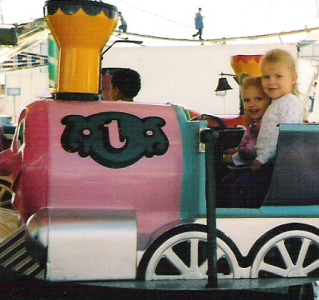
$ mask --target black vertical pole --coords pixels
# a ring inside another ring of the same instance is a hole
[[[205,193],[206,191],[207,229],[207,248],[208,270],[208,281],[207,288],[218,288],[217,271],[217,237],[216,214],[216,199],[215,195],[216,191],[215,181],[214,158],[215,137],[217,132],[208,129],[201,132],[201,140],[205,145],[205,156],[206,182],[205,186],[206,188]]]

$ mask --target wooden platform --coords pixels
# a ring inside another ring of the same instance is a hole
[[[19,215],[14,211],[9,209],[1,208],[0,209],[0,242],[4,240],[7,237],[19,227]]]

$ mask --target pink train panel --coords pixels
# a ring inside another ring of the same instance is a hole
[[[21,171],[15,183],[16,197],[14,204],[25,220],[42,207],[95,209],[100,208],[134,210],[137,215],[139,232],[152,232],[163,225],[180,218],[180,208],[183,167],[182,143],[179,123],[174,107],[168,106],[113,102],[80,102],[40,101],[32,104],[26,108],[25,125],[24,145],[18,149],[22,157]]]

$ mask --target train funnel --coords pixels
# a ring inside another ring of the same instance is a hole
[[[256,77],[261,76],[260,62],[263,56],[264,55],[237,55],[231,57],[231,65],[237,77],[244,73],[248,74],[250,76],[254,76]]]
[[[45,2],[44,13],[46,21],[59,47],[59,58],[58,79],[56,99],[60,100],[75,101],[94,101],[100,99],[100,83],[101,53],[104,46],[109,39],[117,24],[117,16],[118,12],[116,7],[102,2],[87,0],[77,1],[49,0]]]

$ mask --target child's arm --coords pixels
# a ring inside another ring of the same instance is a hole
[[[256,147],[257,155],[256,159],[262,164],[266,163],[275,157],[276,153],[277,143],[279,131],[278,123],[272,115],[273,114],[277,114],[277,112],[272,109],[270,116],[264,114],[262,125],[258,136],[257,141]]]
[[[245,160],[242,158],[241,157],[238,152],[234,154],[233,154],[231,158],[232,158],[232,162],[235,166],[239,166],[246,165],[250,162],[246,160]]]
[[[225,154],[222,162],[226,164],[232,164],[236,166],[240,166],[248,164],[247,163],[247,161],[241,158],[238,152],[236,151],[235,153],[231,154]],[[234,150],[236,149],[231,149]]]
[[[256,160],[254,160],[251,167],[253,169],[251,170],[257,171],[255,170],[260,170],[262,165],[262,163],[260,161]]]
[[[232,148],[230,149],[225,150],[223,158],[222,163],[226,164],[230,164],[233,163],[232,156],[234,154],[239,150],[236,148]]]
[[[274,103],[269,107],[264,116],[262,126],[258,137],[256,149],[257,149],[257,159],[262,165],[274,159],[276,155],[277,146],[279,131],[279,123],[302,123],[303,119],[303,110],[302,105],[298,97],[294,95],[290,94],[282,98],[274,101],[279,101]]]
[[[223,153],[226,155],[231,155],[236,153],[237,151],[238,153],[238,148],[231,148],[233,149],[228,149]]]

